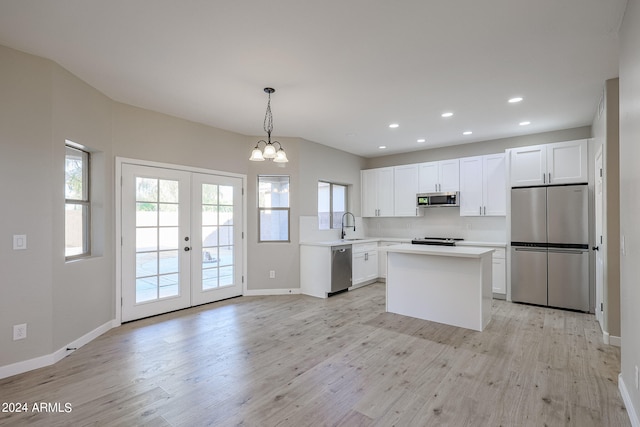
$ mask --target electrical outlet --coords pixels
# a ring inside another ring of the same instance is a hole
[[[270,270],[269,274],[269,278],[272,279],[274,279],[276,276],[275,270]]]
[[[13,328],[13,341],[18,340],[25,339],[27,336],[27,325],[26,323],[24,324],[14,325]]]

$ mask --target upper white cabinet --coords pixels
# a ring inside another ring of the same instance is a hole
[[[398,166],[394,167],[394,216],[417,216],[419,213],[416,203],[416,195],[419,191],[418,179],[419,169],[417,164]]]
[[[383,168],[364,170],[361,171],[361,191],[362,217],[394,216],[394,167]]]
[[[491,155],[470,157],[460,159],[460,216],[506,216],[506,184],[505,153],[499,153]]]
[[[419,193],[442,192],[452,192],[459,191],[460,187],[459,182],[459,159],[448,160],[424,163],[419,164]]]
[[[584,183],[588,181],[588,147],[587,140],[578,140],[565,142],[516,148],[511,150],[511,187],[578,183]]]

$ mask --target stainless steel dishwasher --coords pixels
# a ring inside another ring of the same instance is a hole
[[[332,246],[331,269],[331,282],[330,295],[346,290],[351,286],[352,280],[352,248],[350,244],[346,245]]]

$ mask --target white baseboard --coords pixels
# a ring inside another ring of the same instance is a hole
[[[609,344],[613,346],[620,347],[621,347],[621,337],[613,336],[609,336]]]
[[[281,295],[285,295],[300,294],[301,290],[299,288],[295,289],[291,288],[292,289],[267,289],[245,290],[242,296],[262,296]]]
[[[111,320],[102,325],[50,354],[0,367],[0,379],[6,378],[12,376],[33,370],[52,365],[56,363],[77,349],[83,346],[114,327],[120,324],[114,320]]]
[[[622,374],[619,374],[618,379],[618,387],[624,402],[632,427],[640,427],[640,417],[638,413],[639,408],[634,408],[633,403],[629,394],[625,383],[623,379]]]
[[[610,336],[608,332],[603,331],[603,340],[604,344],[610,345],[618,347],[621,347],[621,337],[614,336]]]

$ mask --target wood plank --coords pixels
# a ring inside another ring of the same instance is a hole
[[[529,425],[630,426],[616,383],[621,361],[619,348],[604,345],[598,323],[592,315],[493,300],[493,319],[483,333],[385,312],[385,284],[378,283],[326,299],[297,295],[238,298],[129,323],[105,334],[50,367],[0,380],[0,402],[70,402],[74,410],[69,413],[0,413],[0,425],[232,425],[341,425],[345,426],[432,425]]]

